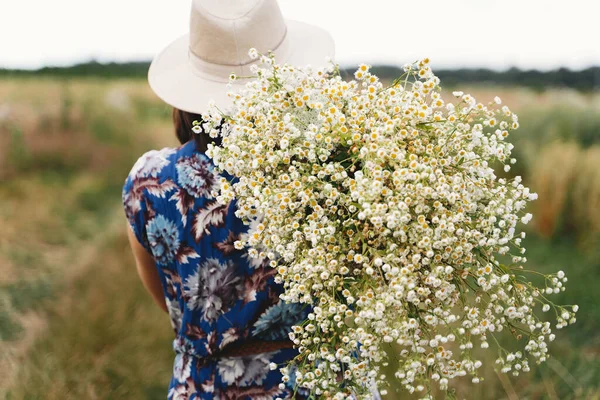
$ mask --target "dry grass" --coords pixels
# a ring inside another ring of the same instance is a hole
[[[600,232],[600,146],[597,145],[584,149],[577,143],[554,142],[541,148],[538,154],[536,162],[527,176],[533,190],[538,193],[539,199],[534,203],[533,208],[536,229],[539,234],[547,238],[555,237],[560,229],[561,234],[570,235],[584,246],[589,246],[595,244]]]
[[[580,227],[581,234],[584,245],[599,245],[595,239],[600,235],[600,146],[595,146],[581,151],[581,156],[578,162],[578,167],[576,173],[576,177],[571,192],[573,216],[576,224]]]
[[[562,213],[565,208],[569,195],[569,189],[576,174],[576,168],[580,151],[579,146],[575,143],[560,143],[556,142],[544,146],[538,154],[537,161],[529,173],[529,180],[534,185],[533,190],[538,194],[540,201],[535,203],[535,223],[538,233],[547,238],[552,237],[555,231]]]

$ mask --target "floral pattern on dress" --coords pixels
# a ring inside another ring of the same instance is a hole
[[[165,265],[168,264],[174,260],[180,247],[179,232],[175,224],[162,215],[158,215],[148,222],[146,227],[148,240],[150,244],[155,259],[157,263]]]
[[[269,369],[269,358],[272,354],[266,353],[243,357],[232,357],[220,359],[217,365],[217,370],[220,375],[223,382],[227,384],[234,384],[241,387],[248,386],[254,383],[260,385],[267,376]]]
[[[219,188],[218,183],[219,177],[210,159],[205,154],[197,153],[187,157],[183,157],[179,158],[176,164],[176,168],[178,173],[178,181],[180,186],[187,191],[188,194],[196,198],[205,196],[211,198],[211,192]]]
[[[251,258],[247,251],[236,249],[233,242],[246,236],[249,228],[235,214],[236,201],[220,205],[213,196],[219,185],[220,176],[209,158],[196,150],[195,143],[191,141],[179,147],[150,151],[141,156],[132,168],[123,188],[123,206],[129,224],[138,241],[153,256],[162,285],[172,328],[175,334],[173,342],[174,356],[171,382],[165,394],[169,400],[258,400],[291,399],[295,388],[289,383],[280,387],[281,373],[277,370],[270,370],[269,364],[273,362],[282,366],[299,354],[296,349],[286,349],[245,357],[219,357],[218,352],[228,346],[255,337],[265,340],[278,340],[286,336],[290,326],[304,319],[306,315],[297,305],[285,305],[278,299],[284,288],[274,281],[275,271],[263,253]],[[304,399],[300,390],[295,399]]]
[[[177,149],[169,148],[165,148],[160,150],[153,150],[149,151],[139,158],[132,168],[131,173],[136,176],[149,177],[157,177],[161,170],[170,163],[168,157],[175,153]]]
[[[292,331],[292,326],[301,318],[305,318],[308,314],[305,309],[304,305],[295,303],[287,303],[280,299],[280,302],[272,306],[265,311],[254,324],[252,335],[260,339],[267,340],[283,340],[289,337],[288,333]]]
[[[213,321],[221,314],[229,310],[236,300],[241,294],[243,286],[240,276],[237,275],[235,266],[229,259],[225,264],[214,258],[210,258],[206,262],[199,266],[196,272],[190,275],[184,284],[183,288],[184,298],[191,310],[201,310],[203,318],[208,321]]]

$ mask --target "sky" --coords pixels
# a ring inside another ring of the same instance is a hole
[[[364,62],[375,64],[402,64],[429,56],[436,68],[485,67],[500,70],[515,67],[546,70],[564,67],[579,69],[600,64],[600,25],[598,21],[600,2],[594,0],[353,0],[279,0],[284,17],[318,25],[330,31],[336,43],[336,61],[344,66]],[[191,0],[106,0],[93,2],[84,0],[1,0],[0,5],[0,68],[31,68],[65,65],[96,59],[102,62],[148,60],[175,38],[187,32]]]

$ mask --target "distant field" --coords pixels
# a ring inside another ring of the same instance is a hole
[[[155,98],[143,80],[54,80],[47,78],[26,77],[0,80],[0,366],[0,386],[6,399],[164,399],[171,372],[171,331],[167,317],[155,307],[138,280],[126,240],[125,224],[120,202],[121,186],[135,159],[148,149],[176,144],[170,123],[170,109]],[[600,399],[600,292],[597,288],[600,276],[600,94],[560,90],[536,92],[530,90],[472,87],[470,92],[485,103],[497,95],[520,115],[521,127],[510,139],[517,145],[515,173],[520,174],[540,197],[531,208],[534,216],[526,242],[530,267],[545,271],[566,270],[570,283],[560,302],[580,304],[579,320],[574,327],[560,332],[552,347],[557,357],[519,378],[496,375],[491,368],[485,371],[485,384],[474,387],[458,381],[457,398],[478,399]],[[389,399],[410,398],[390,391]]]

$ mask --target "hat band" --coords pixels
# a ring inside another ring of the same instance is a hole
[[[230,65],[224,64],[217,64],[205,61],[194,53],[189,47],[188,50],[188,59],[192,70],[194,74],[204,79],[222,83],[227,83],[231,74],[235,74],[239,77],[246,77],[254,75],[250,70],[250,66],[257,63],[257,60],[252,60],[244,64],[234,64]],[[281,41],[272,51],[278,63],[284,64],[290,58],[292,47],[290,43],[287,27],[286,31]]]

